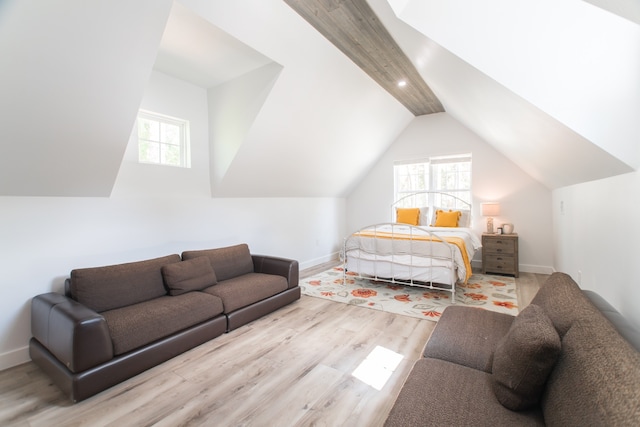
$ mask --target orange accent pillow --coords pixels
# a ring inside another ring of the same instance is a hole
[[[458,223],[459,219],[462,215],[460,211],[455,211],[449,210],[448,212],[443,210],[436,210],[436,220],[434,226],[437,227],[458,227]]]
[[[396,222],[401,223],[413,225],[419,225],[420,209],[418,208],[396,208]]]

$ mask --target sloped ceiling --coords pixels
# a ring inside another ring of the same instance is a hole
[[[436,21],[442,19],[444,6],[437,8],[429,1],[401,1],[400,15],[415,25],[410,25],[395,16],[390,10],[393,0],[370,0],[376,11],[399,43],[416,65],[427,82],[444,104],[446,111],[513,161],[531,176],[551,189],[594,180],[630,172],[638,161],[638,144],[634,142],[640,134],[639,122],[631,119],[628,112],[638,110],[640,118],[640,89],[634,94],[626,92],[636,86],[640,80],[629,76],[619,83],[620,96],[637,99],[622,105],[608,100],[612,95],[600,97],[590,84],[585,84],[577,99],[565,91],[568,77],[549,79],[545,88],[551,99],[541,98],[537,104],[511,90],[502,83],[432,40],[414,27],[428,20]],[[608,110],[601,120],[575,122],[570,126],[552,113],[545,103],[566,103],[566,110],[577,111],[584,117],[598,117],[598,110]],[[469,45],[474,56],[466,55],[470,61],[477,57],[500,56],[501,49],[494,43],[476,43],[479,30],[467,32],[475,37],[465,37],[463,45]],[[513,49],[508,51],[508,62],[522,61],[528,64],[530,49]],[[557,54],[547,49],[547,56],[541,55],[540,63],[546,70],[563,66],[555,62]],[[628,49],[621,49],[617,59],[637,68],[640,64]],[[596,81],[602,70],[583,68],[581,80]],[[519,83],[523,87],[541,84],[528,74],[518,75],[523,78]],[[608,119],[614,115],[625,129],[611,128]],[[601,133],[598,139],[593,131],[587,139],[589,131],[584,124],[593,125]],[[517,39],[520,35],[512,27],[508,39]],[[468,17],[478,16],[470,5]],[[463,6],[460,1],[456,10],[462,10]],[[435,9],[424,9],[430,3]],[[491,20],[487,19],[486,26],[492,26]],[[491,11],[502,10],[496,5]],[[495,25],[505,20],[503,15]],[[522,37],[531,37],[529,32]],[[620,120],[621,115],[629,120]]]
[[[212,158],[213,194],[218,197],[328,197],[345,196],[413,118],[412,114],[281,0],[252,0],[232,1],[182,0],[182,4],[225,32],[269,58],[282,68],[254,119],[244,131],[244,138],[239,146],[236,139],[229,139],[222,133],[211,142],[212,152],[230,144],[235,146],[235,154],[222,175]],[[236,82],[232,81],[210,91],[231,88]],[[263,93],[256,93],[255,98],[263,97]],[[232,133],[237,136],[241,131],[236,130]]]
[[[411,61],[397,43],[366,0],[335,1],[317,0],[283,0],[291,7],[352,60],[375,81],[392,95],[416,116],[444,111],[440,102],[420,75]]]
[[[171,5],[171,0],[114,1],[110,0],[45,2],[34,0],[6,0],[0,3],[0,55],[2,59],[0,70],[0,132],[2,139],[0,161],[0,195],[31,196],[109,196],[113,187],[144,90],[152,69]]]
[[[517,2],[506,0],[453,0],[445,2],[414,0],[388,0],[397,16],[411,27],[498,83],[542,112],[622,162],[631,170],[640,166],[640,146],[637,142],[640,134],[640,57],[640,25],[582,1],[525,0]],[[623,173],[625,168],[618,168],[618,173]],[[514,153],[505,152],[511,157]]]
[[[160,44],[154,66],[156,70],[204,88],[211,88],[230,81],[273,62],[272,60],[226,33],[180,3],[174,1],[171,10]]]
[[[0,165],[0,195],[37,196],[110,196],[145,87],[153,67],[207,88],[212,102],[214,93],[232,93],[241,81],[261,82],[259,93],[242,95],[253,110],[236,121],[232,140],[225,132],[210,132],[212,154],[232,146],[232,154],[217,164],[212,157],[212,195],[224,197],[344,197],[414,117],[409,111],[281,0],[182,0],[175,4],[168,0],[114,0],[39,2],[35,0],[6,0],[0,3],[0,53],[5,60],[0,68],[0,127],[2,134]],[[638,139],[640,128],[640,26],[584,1],[526,0],[515,5],[507,0],[388,0],[369,0],[370,5],[449,113],[551,189],[635,170],[640,162]],[[181,15],[194,25],[189,33],[179,29]]]

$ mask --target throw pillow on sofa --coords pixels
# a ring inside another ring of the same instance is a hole
[[[254,272],[254,266],[251,253],[247,244],[241,244],[233,246],[212,249],[185,251],[182,254],[182,259],[187,260],[199,257],[206,256],[211,264],[216,274],[217,280],[221,282],[230,279],[246,274]]]
[[[197,257],[192,259],[165,265],[162,268],[162,273],[170,295],[174,296],[193,291],[197,291],[217,284],[217,279],[214,271],[207,257]]]
[[[494,353],[492,372],[492,387],[498,401],[507,408],[516,411],[529,409],[538,403],[542,394],[547,378],[551,372],[560,354],[561,346],[560,338],[552,322],[539,306],[532,304],[524,309],[514,320],[507,334],[499,341]]]

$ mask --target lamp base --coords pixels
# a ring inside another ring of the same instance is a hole
[[[491,217],[487,219],[487,233],[490,234],[494,234],[493,217],[492,219]]]

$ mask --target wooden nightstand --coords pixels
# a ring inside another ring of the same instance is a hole
[[[518,241],[518,237],[517,233],[509,234],[485,234],[482,235],[482,258],[483,274],[490,273],[509,274],[519,278]]]

